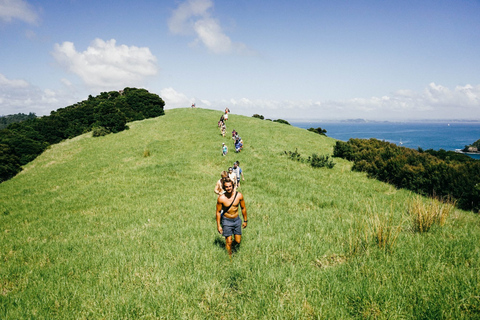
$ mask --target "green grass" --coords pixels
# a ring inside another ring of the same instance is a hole
[[[436,224],[426,233],[413,233],[411,221],[407,217],[409,204],[417,198],[411,193],[368,178],[364,174],[350,171],[351,163],[335,158],[334,169],[316,169],[307,164],[290,160],[283,152],[297,150],[302,155],[331,155],[335,140],[299,128],[232,114],[227,123],[228,132],[237,129],[245,143],[244,152],[234,154],[232,140],[221,136],[216,124],[221,112],[189,108],[168,110],[165,116],[129,124],[130,130],[97,138],[87,134],[51,147],[11,180],[0,184],[0,319],[36,318],[41,319],[313,319],[355,318],[398,319],[480,318],[480,223],[478,215],[458,210],[453,211],[443,226]],[[246,177],[241,187],[247,204],[249,224],[245,230],[240,250],[230,260],[224,248],[224,240],[216,233],[214,187],[221,171],[232,165],[238,159]],[[399,231],[394,240],[382,248],[375,239],[379,229]],[[226,158],[221,155],[221,142],[227,143],[230,151]]]

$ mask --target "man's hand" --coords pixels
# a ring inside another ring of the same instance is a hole
[[[243,222],[242,225],[243,228],[246,228],[247,226],[247,222]]]
[[[218,226],[217,229],[220,235],[221,234],[222,235],[223,234],[223,230],[221,226]]]

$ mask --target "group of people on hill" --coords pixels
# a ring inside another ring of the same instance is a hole
[[[233,165],[233,167],[229,167],[227,171],[222,171],[221,173],[221,177],[217,182],[214,190],[217,195],[222,195],[225,191],[223,188],[223,182],[226,178],[227,179],[231,180],[233,184],[234,190],[237,190],[240,186],[240,181],[244,181],[245,179],[244,178],[243,171],[240,167],[240,165],[239,161],[235,161]]]
[[[243,141],[236,130],[234,129],[232,132],[232,138],[234,142],[234,146],[236,154],[237,153],[243,150]],[[218,122],[218,127],[220,128],[222,137],[225,137],[226,131],[226,122],[228,119],[228,114],[230,111],[227,107],[224,114],[223,114]],[[226,143],[222,143],[222,156],[226,156],[228,152],[228,147],[224,144]]]
[[[244,181],[243,171],[240,167],[239,161],[235,161],[232,167],[228,167],[228,171],[221,171],[221,177],[217,182],[214,191],[218,195],[216,207],[216,217],[217,231],[225,237],[225,247],[230,257],[232,256],[232,248],[235,244],[237,246],[241,243],[242,228],[246,228],[247,224],[247,212],[244,199],[242,193],[238,192],[240,185],[240,180]],[[225,137],[226,127],[226,123],[230,110],[226,108],[218,123],[222,136]],[[236,152],[240,152],[243,147],[243,141],[236,130],[232,130],[232,138],[234,141]],[[222,155],[226,156],[228,152],[228,147],[222,142]],[[241,210],[243,218],[243,222],[239,215],[239,206]]]

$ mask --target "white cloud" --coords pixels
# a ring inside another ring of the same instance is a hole
[[[28,2],[21,0],[0,0],[0,20],[3,20],[5,22],[10,22],[16,19],[26,22],[30,24],[36,24],[38,20],[38,15],[32,7]]]
[[[190,34],[193,30],[196,19],[208,18],[209,16],[208,10],[213,7],[213,2],[210,0],[189,0],[180,4],[176,10],[174,10],[173,14],[169,20],[168,25],[171,32],[175,34]]]
[[[19,113],[28,113],[32,112],[38,115],[45,115],[50,113],[50,111],[65,107],[76,102],[76,98],[74,93],[70,88],[65,88],[62,90],[41,89],[28,83],[27,81],[18,79],[9,79],[2,74],[0,74],[0,115],[14,114]]]
[[[170,88],[165,88],[160,91],[160,95],[161,97],[165,102],[165,108],[167,109],[178,108],[189,107],[195,100],[187,97],[187,96],[174,90],[173,88],[169,87]]]
[[[380,97],[362,98],[357,98],[346,100],[316,101],[310,100],[300,100],[296,101],[259,99],[253,100],[247,98],[216,100],[200,106],[220,110],[229,107],[233,113],[250,116],[256,113],[261,114],[268,118],[275,119],[279,118],[305,120],[319,119],[336,120],[359,118],[371,120],[398,120],[441,119],[473,119],[480,120],[480,85],[474,86],[470,85],[458,86],[453,89],[431,83],[423,91],[419,92],[408,90],[400,90],[388,95]],[[185,107],[192,100],[170,88],[173,92],[168,92],[172,97],[172,101],[181,101],[180,96],[184,99],[182,103],[169,105],[169,107]],[[162,90],[162,95],[167,92]]]
[[[87,86],[94,88],[109,90],[117,90],[127,86],[141,86],[145,81],[147,77],[157,75],[157,69],[156,58],[147,47],[140,48],[135,46],[117,45],[115,39],[104,41],[100,39],[95,39],[89,47],[84,52],[77,52],[72,42],[65,42],[61,44],[55,44],[53,55],[57,62],[71,72],[80,77]]]
[[[247,48],[245,44],[237,42],[233,42],[224,32],[218,20],[212,17],[210,12],[213,7],[213,1],[209,0],[187,0],[179,5],[169,20],[168,25],[171,32],[175,34],[186,35],[194,34],[196,37],[192,44],[195,45],[202,44],[211,52],[217,54],[235,53],[244,54],[251,54],[252,52]]]
[[[208,108],[212,106],[212,104],[210,101],[203,99],[199,99],[192,97],[187,97],[185,94],[178,92],[172,87],[161,89],[160,93],[160,97],[165,101],[165,108],[168,109],[180,108],[191,107],[192,104],[195,103],[196,107],[204,108]]]

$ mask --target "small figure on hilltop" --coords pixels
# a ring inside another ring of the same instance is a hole
[[[222,143],[222,155],[225,156],[226,156],[228,152],[228,147],[224,144],[226,143]]]
[[[239,192],[234,191],[233,182],[226,178],[223,182],[223,188],[226,192],[218,197],[216,207],[216,220],[218,232],[225,237],[226,243],[225,247],[230,257],[232,256],[232,248],[233,242],[234,240],[237,246],[241,244],[242,228],[247,228],[247,212],[245,202],[243,195]],[[243,217],[243,224],[239,215],[238,208],[240,205]]]
[[[193,102],[191,108],[196,108],[196,104],[194,103]]]
[[[243,172],[239,165],[239,161],[234,162],[233,171],[234,172],[237,178],[237,188],[241,187],[240,186],[240,179],[242,178],[243,182],[245,180],[244,177]]]
[[[227,178],[228,178],[228,172],[226,171],[222,171],[221,173],[221,177],[217,182],[214,191],[217,195],[220,195],[224,193],[225,192],[223,189],[223,180]]]
[[[225,114],[223,116],[225,121],[229,120],[228,119],[228,114],[230,111],[227,107],[225,110]]]

